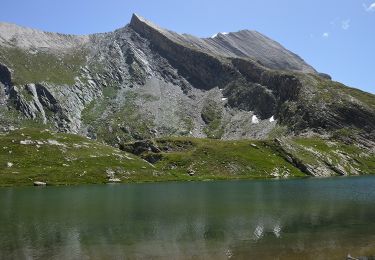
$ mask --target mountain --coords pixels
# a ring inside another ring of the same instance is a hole
[[[232,33],[220,33],[210,38],[199,38],[166,30],[134,14],[129,25],[113,32],[80,36],[44,32],[0,22],[0,122],[5,133],[11,135],[12,129],[25,127],[50,130],[86,136],[95,141],[107,144],[135,154],[157,165],[165,163],[173,151],[188,153],[206,145],[196,138],[208,138],[219,146],[224,143],[218,139],[232,140],[233,150],[237,139],[251,139],[254,145],[278,154],[287,162],[304,174],[323,175],[373,173],[373,164],[368,164],[374,156],[375,138],[375,96],[333,81],[329,75],[318,72],[301,58],[281,45],[258,32],[245,30]],[[180,170],[185,173],[195,159],[190,158]],[[267,175],[276,172],[273,168],[263,172]],[[249,167],[251,160],[243,164],[243,171]],[[206,169],[215,169],[214,163]],[[357,153],[367,155],[361,159]],[[356,162],[364,167],[355,167]],[[180,163],[170,162],[172,166]]]

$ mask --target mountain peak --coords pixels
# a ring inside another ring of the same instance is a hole
[[[215,56],[230,58],[248,58],[260,61],[261,64],[271,69],[298,71],[308,73],[317,73],[313,67],[308,64],[300,57],[287,49],[277,42],[256,31],[242,30],[232,33],[224,32],[213,35],[211,38],[200,38],[187,34],[180,34],[162,28],[150,21],[134,13],[130,25],[135,31],[152,41],[161,41],[168,40],[179,45]]]
[[[163,31],[163,29],[157,25],[143,17],[135,13],[133,13],[130,23],[130,27],[131,26],[134,28],[136,28],[142,25],[152,28],[159,31]]]

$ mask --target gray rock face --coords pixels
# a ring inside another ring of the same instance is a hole
[[[72,76],[59,72],[59,65],[48,71],[51,75],[41,82],[35,82],[32,73],[34,69],[27,64],[16,64],[17,60],[0,54],[0,106],[4,109],[16,109],[29,119],[37,119],[44,124],[49,124],[61,131],[78,133],[102,140],[113,145],[121,145],[129,141],[140,140],[173,135],[227,139],[256,138],[267,138],[280,124],[287,128],[288,134],[298,134],[306,130],[322,132],[333,131],[345,127],[359,129],[366,132],[364,139],[373,138],[375,129],[374,96],[349,89],[332,81],[324,74],[319,74],[299,57],[260,33],[246,30],[234,33],[220,34],[210,39],[201,39],[188,35],[181,35],[161,28],[134,14],[129,25],[113,32],[86,36],[76,36],[47,33],[7,24],[0,24],[0,51],[5,54],[14,50],[22,49],[34,64],[52,60],[63,61],[71,67],[77,68]],[[84,61],[77,61],[76,55],[64,61],[64,55],[79,47]],[[21,73],[26,84],[18,84],[13,82]],[[44,54],[39,59],[35,62],[35,53]],[[51,78],[68,78],[54,82]]]
[[[77,133],[80,131],[81,125],[80,115],[85,105],[89,103],[96,96],[95,89],[82,89],[82,86],[77,85],[71,86],[58,86],[46,83],[38,84],[31,84],[33,83],[22,86],[12,86],[9,90],[9,101],[14,105],[17,110],[22,111],[26,118],[33,119],[38,119],[45,124],[48,122],[54,124],[57,129],[68,132]]]
[[[0,63],[0,106],[5,106],[7,102],[7,94],[9,87],[11,84],[11,74],[8,68]]]
[[[11,85],[11,73],[7,67],[5,65],[1,64],[0,65],[0,82],[4,84],[5,85]]]

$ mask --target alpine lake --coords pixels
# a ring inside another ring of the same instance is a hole
[[[82,186],[0,188],[0,259],[347,259],[348,255],[355,258],[375,256],[375,175],[361,177],[340,177],[320,179],[308,178],[281,180],[220,181],[210,182],[180,182],[136,184],[90,185]]]

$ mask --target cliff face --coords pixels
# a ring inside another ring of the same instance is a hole
[[[281,45],[257,32],[246,30],[234,33],[221,33],[211,38],[202,39],[189,35],[182,35],[161,28],[134,14],[129,25],[111,33],[77,36],[48,33],[8,24],[0,24],[0,108],[3,112],[0,118],[3,125],[21,125],[29,119],[60,131],[77,133],[115,145],[135,140],[174,135],[223,139],[266,138],[282,135],[303,135],[314,132],[323,135],[333,135],[342,128],[364,140],[374,140],[375,118],[375,99],[373,95],[349,88],[331,80],[326,74],[320,74],[295,54],[285,49]]]

